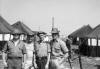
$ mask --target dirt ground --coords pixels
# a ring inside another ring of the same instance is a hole
[[[81,56],[82,69],[100,69],[100,57],[95,57],[95,58],[94,57]],[[72,69],[81,69],[80,67],[79,58],[78,55],[74,53],[74,55],[72,55],[72,60],[73,60],[71,64],[72,64]],[[78,49],[78,46],[72,45],[72,47],[71,47],[72,49]],[[74,58],[76,58],[75,60]],[[74,60],[73,60],[74,59]]]

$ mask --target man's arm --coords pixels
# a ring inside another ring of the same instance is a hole
[[[23,50],[22,48],[23,55],[22,60],[23,58],[23,63],[26,63],[26,58],[27,56],[26,55],[27,53],[25,45],[23,45]]]
[[[47,59],[47,63],[45,64],[49,65],[50,57],[50,53],[48,53]]]
[[[47,61],[47,63],[45,64],[49,65],[50,59],[51,48],[49,43],[47,44],[48,48],[47,46],[48,50]]]
[[[6,55],[7,49],[7,42],[4,46],[4,47],[2,51],[3,52],[2,55],[3,62],[6,67],[7,65],[6,59],[7,57],[7,53]]]
[[[34,45],[33,49],[34,47],[33,56],[33,64],[35,68],[38,68],[36,62],[36,41],[34,41]]]
[[[68,59],[69,54],[68,56],[68,51],[69,51],[65,43],[65,42],[62,41],[60,42],[62,50],[64,54],[63,59],[62,57],[61,63],[63,63],[66,59],[67,57]]]
[[[6,62],[6,53],[4,52],[3,51],[2,56],[3,62]]]

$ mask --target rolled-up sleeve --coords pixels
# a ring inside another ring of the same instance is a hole
[[[66,42],[60,41],[60,44],[62,49],[64,53],[67,53],[68,51],[68,49],[65,43]]]
[[[23,54],[26,54],[27,53],[26,48],[24,43],[22,49]]]
[[[5,44],[3,48],[2,52],[6,52],[5,53],[7,52],[7,48],[8,42],[6,43]]]

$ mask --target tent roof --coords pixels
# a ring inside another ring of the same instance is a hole
[[[84,25],[84,26],[78,29],[69,35],[69,36],[74,37],[85,37],[85,35],[89,34],[92,30],[93,29],[89,26],[91,25]]]
[[[42,31],[33,31],[33,33],[37,34],[41,33],[44,34],[48,34]]]
[[[33,35],[34,34],[30,28],[29,28],[24,24],[20,21],[19,21],[12,25],[13,27],[18,29],[25,34],[29,35]]]
[[[96,37],[100,38],[100,24],[96,26],[90,34],[86,35],[86,37],[91,38],[98,38]]]
[[[13,31],[13,27],[1,16],[0,17],[0,34],[9,33],[11,33]]]

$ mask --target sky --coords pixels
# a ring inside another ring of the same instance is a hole
[[[39,30],[47,32],[49,35],[52,27],[52,17],[54,17],[54,23],[55,27],[59,29],[62,36],[63,35],[68,35],[77,29],[83,26],[84,25],[88,25],[88,24],[93,27],[98,26],[96,25],[100,24],[100,0],[0,0],[0,15],[6,19],[10,24],[13,24],[17,22],[17,21],[21,21],[30,28],[34,31],[36,30],[37,31]]]

